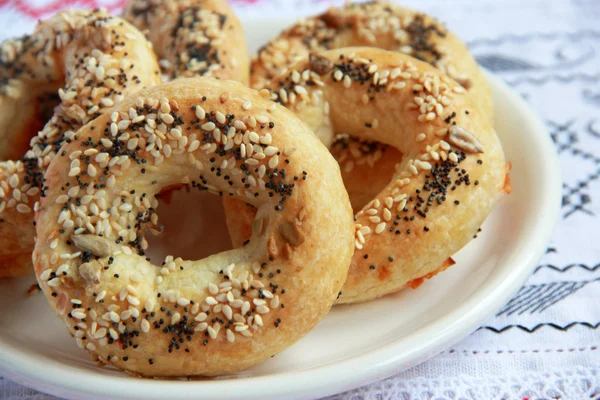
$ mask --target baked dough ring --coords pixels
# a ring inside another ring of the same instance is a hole
[[[500,142],[483,109],[464,94],[465,90],[455,82],[429,65],[402,54],[371,48],[349,48],[323,52],[293,66],[288,73],[274,79],[277,84],[271,89],[274,99],[286,105],[316,130],[330,123],[335,131],[344,132],[363,140],[381,142],[397,149],[402,156],[388,185],[355,216],[356,233],[354,254],[348,277],[338,303],[350,303],[368,300],[399,290],[416,279],[430,276],[439,269],[450,266],[449,257],[469,242],[502,194],[506,173],[504,156]],[[248,228],[239,226],[252,220],[253,209],[227,198],[225,204],[228,225],[235,245],[239,245]],[[290,92],[296,93],[295,104],[289,102]],[[429,112],[427,104],[437,104]]]
[[[124,12],[124,17],[141,30],[147,31],[165,73],[170,80],[180,77],[207,76],[236,80],[245,84],[249,83],[249,56],[243,31],[240,23],[226,0],[130,0]]]
[[[49,301],[79,343],[102,362],[145,376],[215,375],[236,372],[271,357],[301,338],[328,312],[344,282],[353,249],[352,214],[337,163],[306,125],[285,109],[239,83],[209,78],[188,78],[156,86],[127,99],[115,111],[116,122],[108,114],[80,129],[79,138],[64,146],[65,154],[52,162],[46,175],[47,193],[37,217],[37,239],[34,260],[38,280]],[[189,183],[195,189],[231,196],[259,208],[252,238],[243,248],[227,251],[196,261],[167,258],[162,266],[151,264],[144,256],[144,232],[158,224],[155,195],[172,185]],[[104,137],[101,127],[114,125],[133,111],[147,119],[123,131],[124,138]],[[71,163],[80,154],[91,153],[90,159],[76,168]],[[80,173],[91,168],[108,174],[91,177]],[[78,195],[69,197],[67,186],[82,187]],[[153,118],[158,125],[154,130],[149,123]],[[69,220],[75,224],[67,229],[63,228]]]
[[[490,88],[475,60],[463,42],[443,26],[439,21],[428,15],[384,1],[376,1],[365,3],[349,3],[342,7],[331,7],[323,14],[299,21],[297,24],[287,29],[261,49],[252,62],[251,86],[259,89],[265,86],[273,77],[282,75],[292,64],[308,57],[309,53],[351,46],[367,46],[402,52],[429,63],[448,75],[465,87],[488,114],[492,116],[492,101]]]
[[[376,2],[348,4],[341,7],[332,7],[322,14],[301,21],[287,29],[261,49],[253,60],[251,82],[253,87],[262,89],[273,76],[279,76],[295,62],[308,57],[309,53],[350,46],[367,46],[403,52],[429,63],[461,83],[488,114],[492,117],[492,100],[489,86],[479,67],[463,42],[435,19],[425,14],[383,1]],[[398,152],[379,143],[369,143],[363,140],[358,144],[355,138],[347,138],[347,132],[331,132],[328,126],[315,133],[329,146],[339,133],[344,134],[342,139],[329,148],[342,167],[342,175],[355,212],[359,211],[363,206],[386,186],[393,170],[389,168],[400,159]]]
[[[33,249],[35,232],[33,217],[34,206],[44,188],[44,171],[64,141],[74,137],[81,126],[94,119],[121,101],[125,94],[135,92],[147,85],[152,85],[160,82],[160,74],[157,62],[148,42],[136,28],[102,10],[62,12],[38,24],[33,34],[4,42],[2,46],[0,75],[8,77],[3,83],[4,87],[19,88],[9,96],[2,97],[2,113],[33,103],[41,93],[58,93],[61,99],[60,105],[50,120],[32,141],[30,150],[13,160],[0,163],[0,252],[0,277],[31,274],[31,253]],[[5,114],[3,121],[10,120],[10,116]]]

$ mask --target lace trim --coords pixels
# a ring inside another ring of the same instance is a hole
[[[600,369],[595,368],[587,369],[578,369],[504,377],[491,376],[476,378],[465,376],[454,378],[427,379],[421,378],[402,381],[397,378],[391,378],[351,391],[343,393],[327,398],[328,400],[444,400],[563,400],[600,399]]]

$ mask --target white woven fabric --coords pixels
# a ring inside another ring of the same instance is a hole
[[[447,23],[448,27],[467,41],[480,63],[505,80],[524,96],[545,122],[559,152],[564,181],[564,195],[560,221],[546,254],[528,281],[512,300],[480,329],[452,348],[424,363],[398,375],[353,391],[330,397],[335,400],[358,399],[446,400],[471,399],[536,399],[600,399],[600,247],[597,243],[600,236],[600,39],[600,0],[531,0],[482,0],[478,1],[406,0],[403,4],[431,13]],[[37,18],[68,4],[88,5],[94,3],[118,9],[120,0],[79,0],[75,1],[28,0],[13,3],[0,0],[0,39],[29,31]],[[324,9],[329,2],[313,0],[238,0],[232,2],[247,15],[254,13],[279,15],[283,12],[307,15]],[[51,399],[6,380],[0,380],[0,399]]]

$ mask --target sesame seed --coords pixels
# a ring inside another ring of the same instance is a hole
[[[161,114],[161,117],[162,121],[170,125],[171,124],[174,122],[174,118],[172,115],[168,114]]]
[[[217,120],[220,124],[224,124],[226,121],[225,115],[218,111],[217,110],[216,115]]]
[[[56,287],[60,285],[60,283],[61,283],[59,278],[54,278],[47,282],[48,286],[52,287]]]
[[[397,196],[393,199],[395,201],[393,202],[398,202],[403,200],[407,198],[407,195],[405,194],[401,194]]]
[[[103,98],[100,100],[100,104],[105,107],[110,107],[114,106],[114,103],[112,99],[108,98]]]
[[[127,300],[131,305],[136,306],[140,304],[140,302],[136,297],[129,295],[127,296]]]
[[[201,120],[203,120],[204,119],[206,115],[205,111],[201,106],[197,105],[196,107],[195,105],[195,113],[197,118]]]
[[[232,308],[228,305],[224,305],[222,311],[224,315],[225,315],[228,320],[231,320],[233,316],[233,312]]]
[[[103,327],[99,329],[98,329],[94,335],[93,336],[94,339],[99,339],[105,337],[107,333],[107,329]]]
[[[187,151],[190,153],[191,153],[195,151],[199,148],[201,143],[200,142],[199,140],[195,140],[190,143],[190,144]]]
[[[294,91],[298,94],[302,96],[307,96],[308,94],[307,90],[302,86],[301,85],[297,85],[294,87]]]
[[[51,269],[45,269],[40,275],[40,279],[41,281],[45,281],[49,278],[52,271]]]
[[[392,215],[390,211],[388,208],[384,208],[383,212],[383,216],[385,221],[390,221],[392,216]]]
[[[117,123],[117,126],[119,130],[126,130],[130,125],[131,121],[129,120],[122,120]]]
[[[196,316],[194,320],[198,322],[202,322],[206,320],[207,318],[207,314],[203,312],[201,312]]]
[[[367,235],[371,233],[371,228],[367,226],[362,226],[358,232],[362,234],[363,235]]]
[[[95,302],[99,302],[103,300],[106,295],[106,290],[103,290],[96,296],[95,301]]]
[[[268,165],[271,168],[276,168],[279,162],[279,159],[277,155],[275,155],[269,160]]]
[[[177,300],[177,304],[184,307],[190,304],[190,301],[188,299],[184,298],[180,298]]]
[[[205,302],[209,305],[214,305],[218,304],[217,300],[213,297],[209,296],[205,298]]]
[[[248,137],[252,142],[257,143],[259,142],[260,138],[258,134],[255,132],[251,131],[248,133]]]
[[[267,117],[262,115],[259,115],[255,117],[256,121],[261,124],[267,124],[269,121]]]
[[[233,343],[235,340],[235,336],[233,332],[229,329],[226,330],[226,334],[227,340],[231,343]]]
[[[217,337],[217,333],[213,327],[208,327],[207,329],[210,337],[213,339],[215,339]]]
[[[227,301],[232,302],[235,300],[235,299],[232,292],[230,290],[228,293],[227,291],[226,297]]]
[[[352,82],[352,81],[349,75],[344,75],[343,82],[344,87],[349,88],[351,86]]]
[[[208,326],[209,325],[205,322],[201,322],[203,323],[198,324],[196,328],[195,327],[195,331],[199,331],[201,332],[207,330]]]
[[[21,203],[19,204],[18,204],[16,208],[19,213],[29,213],[31,212],[31,208],[25,204]]]
[[[380,217],[376,216],[370,216],[369,218],[370,222],[378,224],[376,223],[379,223],[381,221]]]
[[[425,161],[421,161],[419,167],[425,170],[430,170],[432,169],[432,165],[429,162]]]
[[[270,312],[270,309],[265,305],[259,305],[258,307],[257,305],[256,311],[260,314],[265,314]]]
[[[9,180],[9,184],[12,188],[16,188],[19,184],[19,177],[17,174],[13,174],[10,178]]]

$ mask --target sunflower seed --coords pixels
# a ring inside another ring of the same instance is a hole
[[[265,218],[258,218],[253,221],[252,226],[252,234],[255,235],[260,235],[263,233],[265,225]]]
[[[295,223],[290,222],[286,221],[279,226],[279,231],[283,238],[289,243],[293,246],[301,245],[304,241],[304,236],[298,229]]]
[[[88,263],[84,263],[79,266],[79,272],[82,278],[86,280],[95,284],[100,284],[100,264],[97,262],[90,262]]]
[[[449,132],[449,141],[456,146],[461,149],[468,152],[477,153],[483,153],[483,147],[481,143],[477,138],[477,137],[468,131],[461,127],[455,125],[450,127]]]
[[[101,257],[106,257],[111,254],[112,246],[110,242],[107,239],[94,235],[85,234],[87,235],[75,235],[71,237],[72,240],[75,245],[82,250],[96,256]]]
[[[330,71],[333,65],[333,63],[328,59],[322,56],[314,54],[310,54],[309,59],[309,63],[310,69],[320,75],[322,75]]]

